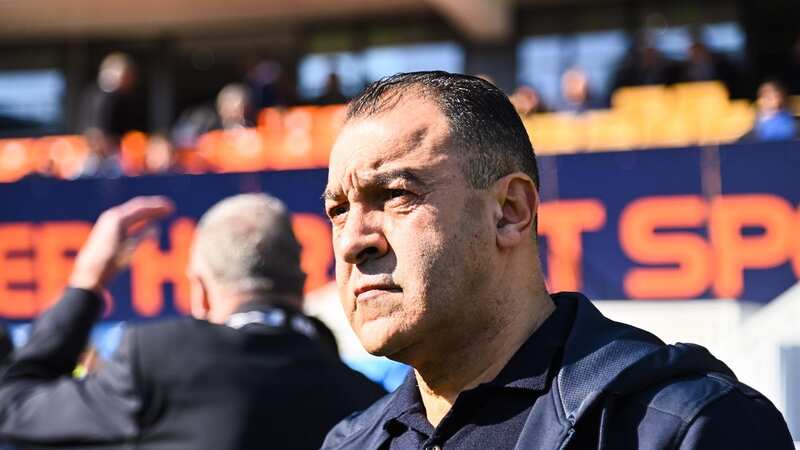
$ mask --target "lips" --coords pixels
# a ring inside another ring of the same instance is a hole
[[[401,288],[395,284],[386,283],[386,284],[380,283],[382,284],[367,284],[360,286],[353,291],[357,300],[364,301],[369,298],[383,293],[396,292],[401,292]]]

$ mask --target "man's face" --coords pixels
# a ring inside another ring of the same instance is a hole
[[[759,89],[757,103],[758,107],[762,114],[766,114],[768,115],[777,113],[783,106],[783,100],[780,91],[771,83],[764,83]]]
[[[332,150],[326,198],[326,210],[332,222],[337,284],[346,316],[368,352],[409,362],[420,356],[419,352],[453,338],[453,334],[470,328],[470,323],[480,320],[471,297],[483,283],[494,238],[486,191],[470,189],[467,185],[449,135],[449,123],[436,105],[409,93],[392,109],[374,116],[353,120],[344,127]]]

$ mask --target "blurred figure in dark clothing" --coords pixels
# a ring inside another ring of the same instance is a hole
[[[787,83],[787,95],[800,95],[800,33],[796,39],[791,49],[790,59],[789,62],[784,79]]]
[[[681,74],[684,81],[702,81],[717,80],[721,78],[717,65],[715,55],[702,42],[696,41],[691,44],[689,51],[689,58],[686,65],[683,69]]]
[[[268,107],[280,105],[286,105],[286,99],[283,92],[281,92],[281,80],[283,76],[283,71],[279,63],[272,61],[259,61],[250,67],[245,76],[245,82],[248,88],[251,92],[251,99],[254,110],[259,110]]]
[[[786,106],[786,91],[783,85],[775,80],[768,80],[761,84],[758,91],[757,105],[758,113],[753,129],[744,139],[749,140],[762,141],[785,140],[792,139],[797,136],[797,125],[791,113]]]
[[[589,88],[588,76],[585,72],[577,68],[568,69],[562,76],[561,83],[562,98],[561,103],[557,109],[561,112],[566,112],[578,114],[594,109],[600,108],[600,105],[593,96]]]
[[[190,149],[195,147],[200,136],[209,131],[219,128],[219,121],[214,107],[208,104],[190,107],[181,112],[172,129],[171,134],[172,143],[179,149]]]
[[[509,98],[509,99],[517,112],[522,118],[531,114],[548,112],[548,109],[544,103],[538,91],[532,87],[525,85],[520,85]]]
[[[711,51],[706,44],[701,41],[699,36],[695,36],[689,48],[688,61],[680,68],[677,81],[681,82],[722,81],[734,97],[739,97],[739,75],[737,69],[722,55]]]
[[[677,78],[677,68],[674,62],[665,57],[657,48],[646,42],[641,42],[633,47],[629,54],[623,61],[615,77],[614,88],[626,86],[659,85],[673,84]]]
[[[255,127],[255,113],[248,90],[244,85],[237,83],[230,83],[223,87],[217,95],[214,107],[206,104],[188,109],[181,114],[172,130],[172,138],[174,145],[180,148],[193,148],[200,136],[210,131],[220,129],[227,130],[241,128]]]
[[[129,55],[119,52],[114,52],[105,57],[100,66],[96,83],[89,87],[83,95],[80,117],[80,128],[86,139],[90,150],[90,154],[78,176],[83,177],[99,176],[106,177],[114,177],[123,175],[118,156],[120,141],[123,134],[130,130],[144,128],[143,117],[136,93],[137,80],[136,67]]]
[[[339,77],[335,72],[330,72],[326,80],[326,84],[322,95],[315,100],[316,103],[324,105],[339,104],[347,103],[348,98],[343,94]]]
[[[174,212],[175,206],[165,197],[138,197],[103,213],[77,256],[67,289],[57,303],[36,320],[28,342],[14,356],[0,379],[0,438],[25,446],[55,448],[207,450],[234,449],[318,449],[330,427],[353,412],[367,407],[386,393],[381,388],[344,365],[339,358],[331,333],[321,322],[309,319],[302,311],[305,274],[300,266],[301,247],[293,231],[290,214],[282,202],[265,194],[242,194],[222,200],[202,216],[194,233],[187,269],[189,284],[189,309],[192,317],[127,327],[114,355],[78,381],[72,373],[87,345],[91,327],[102,316],[104,291],[118,273],[152,224]]]

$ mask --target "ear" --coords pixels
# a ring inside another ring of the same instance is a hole
[[[208,320],[210,308],[208,287],[200,275],[190,271],[187,275],[190,285],[190,312],[193,317],[199,320]]]
[[[538,192],[533,182],[529,176],[520,172],[515,172],[501,178],[495,182],[492,188],[495,204],[495,214],[497,234],[497,245],[501,248],[510,248],[531,239],[532,228],[534,224],[539,201]]]

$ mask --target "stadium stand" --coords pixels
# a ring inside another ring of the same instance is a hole
[[[725,86],[720,82],[679,83],[670,87],[661,85],[620,88],[612,94],[611,109],[595,110],[582,114],[558,113],[539,113],[526,116],[523,120],[538,154],[558,154],[588,151],[605,151],[694,145],[711,145],[736,141],[751,129],[756,115],[754,106],[748,100],[731,100]],[[178,149],[178,160],[183,171],[192,173],[211,172],[238,172],[326,167],[329,150],[343,119],[344,105],[310,106],[285,108],[270,107],[260,111],[256,128],[211,131],[202,135],[194,149]],[[12,182],[32,173],[45,173],[49,170],[55,177],[74,178],[89,150],[82,136],[54,136],[50,137],[0,140],[0,182]],[[123,136],[120,146],[122,165],[127,175],[143,174],[149,137],[140,131],[131,131]]]

